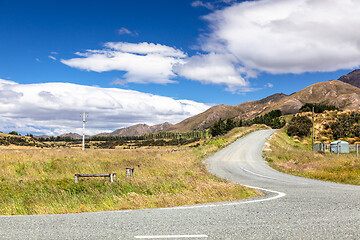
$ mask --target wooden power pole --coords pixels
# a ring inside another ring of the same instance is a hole
[[[312,149],[314,149],[314,137],[315,139],[314,132],[314,107],[312,107],[312,126],[313,124],[312,129]]]

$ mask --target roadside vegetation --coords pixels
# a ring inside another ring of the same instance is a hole
[[[316,143],[322,142],[328,144],[336,140],[341,140],[349,142],[351,144],[360,144],[360,111],[344,111],[332,110],[330,111],[325,111],[321,113],[314,113],[314,139]],[[304,137],[310,137],[312,130],[312,112],[301,112],[292,117],[289,121],[289,123],[286,129],[289,136],[298,137],[301,139]]]
[[[278,171],[303,177],[335,182],[347,184],[360,185],[360,160],[356,158],[356,153],[344,154],[329,153],[329,152],[324,153],[312,151],[311,138],[306,136],[302,137],[296,136],[289,136],[286,129],[282,129],[275,133],[268,142],[268,145],[265,149],[264,156],[269,165]],[[323,140],[328,142],[331,141],[329,137],[322,137]]]
[[[135,149],[121,146],[117,146],[113,149],[89,149],[82,151],[78,148],[19,148],[3,147],[0,152],[0,215],[48,214],[71,213],[115,210],[169,207],[219,201],[231,201],[261,195],[258,191],[225,181],[208,173],[202,161],[207,157],[241,137],[253,131],[267,127],[263,125],[255,125],[250,127],[235,128],[225,135],[215,138],[198,138],[195,142],[166,146],[139,146]],[[117,173],[117,181],[111,184],[108,178],[80,178],[79,183],[74,184],[74,173],[112,173]],[[125,178],[125,168],[135,167],[135,177]]]

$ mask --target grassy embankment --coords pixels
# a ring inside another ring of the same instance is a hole
[[[191,144],[186,146],[156,147],[143,147],[136,149],[117,149],[111,150],[91,149],[84,151],[77,149],[62,148],[58,149],[0,149],[0,215],[26,214],[51,214],[85,212],[113,210],[167,207],[219,201],[232,201],[259,195],[260,192],[220,179],[208,173],[201,160],[232,142],[237,138],[257,129],[264,128],[264,125],[251,127],[234,129],[224,137],[210,140],[200,140],[199,145]],[[78,184],[74,184],[74,173],[110,173],[115,171],[118,175],[117,181],[111,184],[108,179],[81,179]],[[135,167],[135,178],[125,179],[125,167]],[[18,183],[22,180],[23,184]]]
[[[328,153],[324,154],[312,151],[311,148],[311,138],[302,139],[300,142],[299,139],[289,137],[284,130],[281,130],[276,132],[268,142],[270,146],[271,151],[265,151],[264,155],[270,166],[279,171],[303,177],[348,184],[360,185],[360,159],[357,161],[355,153],[343,154],[338,155],[334,153]]]

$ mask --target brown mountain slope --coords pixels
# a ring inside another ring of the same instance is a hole
[[[145,125],[147,124],[139,124],[132,126],[118,129],[110,133],[102,133],[95,136],[138,136],[143,135],[147,133],[154,133],[162,131],[166,131],[168,128],[172,126],[172,124],[167,122],[160,124],[151,126]]]
[[[288,96],[281,93],[279,94],[275,94],[263,99],[256,101],[251,101],[243,103],[239,105],[235,105],[231,106],[227,105],[221,105],[215,106],[202,113],[186,119],[168,129],[170,131],[180,131],[182,132],[194,130],[201,130],[205,129],[209,127],[216,121],[220,119],[235,118],[250,118],[259,114],[267,110],[271,104],[279,101]]]
[[[348,74],[343,76],[338,79],[339,80],[357,87],[360,88],[360,69],[357,69]]]
[[[337,80],[332,81],[316,83],[302,90],[283,99],[279,102],[273,105],[272,108],[276,109],[280,109],[284,114],[291,114],[296,113],[301,106],[306,103],[318,103],[330,105],[334,105],[339,108],[345,110],[358,110],[360,107],[360,89],[351,85]]]
[[[213,123],[219,119],[235,118],[236,119],[245,119],[250,118],[267,113],[273,110],[280,109],[285,114],[296,114],[301,106],[306,103],[318,103],[334,105],[345,110],[358,110],[360,107],[360,89],[349,84],[336,80],[332,81],[316,83],[298,92],[288,96],[284,94],[276,94],[261,100],[246,102],[235,106],[221,105],[210,108],[205,112],[189,118],[169,128],[169,130],[176,131],[182,131],[201,130],[210,127]]]

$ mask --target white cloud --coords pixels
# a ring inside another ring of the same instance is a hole
[[[110,83],[113,85],[126,85],[126,80],[118,78],[115,78],[113,82]]]
[[[49,55],[48,57],[53,60],[56,61],[58,59],[56,57]]]
[[[187,59],[185,64],[180,64],[175,67],[175,71],[180,75],[188,79],[199,81],[205,84],[222,84],[227,86],[227,90],[234,92],[242,88],[247,88],[249,84],[241,75],[242,69],[238,69],[232,64],[233,58],[231,55],[223,55],[211,53],[207,55],[197,55]]]
[[[109,42],[105,44],[105,47],[122,52],[128,53],[141,54],[145,55],[148,54],[157,54],[162,56],[171,57],[176,57],[183,58],[187,55],[180,50],[165,45],[150,43],[145,42],[141,43],[137,43],[117,42]]]
[[[191,6],[194,7],[204,7],[210,10],[213,10],[215,8],[213,4],[209,2],[197,1],[195,1],[191,3]]]
[[[198,1],[193,1],[191,4],[192,7],[204,7],[210,10],[212,10],[220,8],[224,6],[224,5],[228,5],[232,3],[237,0],[222,0],[208,1],[204,1],[196,0]]]
[[[267,83],[265,86],[265,87],[272,88],[275,86],[271,83]]]
[[[146,43],[138,43],[138,44],[118,42],[118,43],[110,42],[105,44],[105,50],[89,50],[84,53],[76,53],[82,58],[74,58],[67,60],[61,60],[62,63],[72,67],[84,70],[97,72],[114,71],[122,71],[126,72],[123,77],[127,82],[142,83],[156,83],[160,84],[173,83],[172,78],[176,76],[172,70],[173,65],[181,63],[186,55],[180,50],[160,44]]]
[[[156,124],[167,121],[173,123],[177,123],[188,117],[195,115],[208,109],[208,105],[188,100],[175,100],[171,98],[128,90],[113,88],[106,88],[94,87],[65,83],[19,84],[14,82],[0,79],[0,129],[5,132],[13,130],[21,131],[36,132],[48,134],[60,134],[68,132],[76,132],[81,133],[81,125],[80,112],[86,111],[90,113],[89,120],[87,127],[87,134],[93,134],[139,123]]]
[[[123,27],[118,30],[118,34],[122,35],[127,34],[132,34],[132,32],[126,28],[124,27]]]
[[[234,92],[255,91],[250,85],[249,79],[257,77],[258,73],[263,72],[275,74],[298,73],[322,71],[331,71],[356,68],[360,65],[360,31],[354,30],[360,28],[360,19],[357,15],[360,11],[360,1],[354,0],[270,0],[247,1],[237,3],[232,0],[225,0],[203,1],[198,0],[191,3],[193,7],[206,7],[215,11],[204,17],[209,23],[210,33],[200,36],[199,45],[202,52],[190,57],[185,53],[177,48],[164,45],[145,42],[141,43],[109,42],[105,44],[105,49],[99,50],[90,50],[76,54],[81,57],[60,61],[68,66],[89,71],[103,72],[115,70],[125,72],[120,81],[114,81],[113,84],[124,84],[128,82],[139,83],[156,83],[160,84],[173,83],[176,76],[180,76],[207,84],[222,84],[227,86],[227,90]],[[121,31],[125,33],[130,30],[125,28]]]
[[[354,30],[360,28],[360,20],[358,16],[360,11],[360,0],[346,0],[342,1],[334,0],[261,0],[237,3],[231,6],[215,12],[205,17],[209,22],[212,32],[202,40],[202,49],[207,52],[215,52],[219,54],[231,54],[237,58],[238,63],[246,68],[275,74],[284,73],[299,73],[321,71],[334,71],[340,69],[349,69],[358,67],[360,63],[360,31]]]

